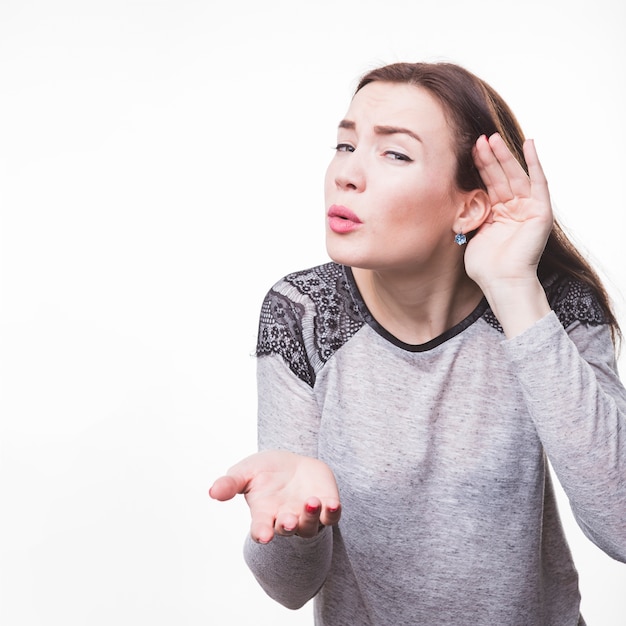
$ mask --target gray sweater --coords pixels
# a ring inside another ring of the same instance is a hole
[[[571,626],[581,623],[577,574],[561,527],[547,465],[549,459],[569,499],[576,518],[587,536],[613,558],[626,561],[626,392],[617,375],[610,330],[596,301],[580,284],[554,278],[544,285],[554,312],[509,341],[484,300],[468,318],[433,341],[417,346],[402,343],[377,324],[363,303],[349,268],[330,263],[285,277],[268,293],[262,308],[257,349],[259,449],[285,449],[324,460],[336,474],[343,508],[341,522],[310,539],[277,537],[265,546],[246,540],[245,560],[268,595],[290,608],[298,608],[315,596],[315,624],[334,626],[534,625]]]

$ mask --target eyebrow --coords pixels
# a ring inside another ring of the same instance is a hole
[[[387,125],[376,125],[374,128],[374,133],[382,135],[405,134],[411,137],[421,143],[422,141],[418,135],[412,131],[406,128]],[[339,128],[354,130],[356,129],[356,123],[353,121],[344,119],[339,124]]]

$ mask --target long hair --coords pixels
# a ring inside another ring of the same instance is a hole
[[[456,171],[456,186],[463,191],[478,189],[487,189],[473,161],[472,149],[478,137],[484,134],[489,136],[496,132],[500,134],[508,147],[527,173],[528,169],[523,153],[524,135],[516,118],[507,104],[491,86],[464,68],[453,63],[396,63],[372,70],[363,76],[357,86],[356,93],[369,83],[376,81],[411,84],[428,90],[440,103],[454,131],[457,166]],[[600,305],[610,326],[614,343],[621,337],[621,331],[608,294],[598,274],[566,235],[559,223],[555,220],[538,267],[538,278],[544,279],[555,273],[568,276],[588,286]]]

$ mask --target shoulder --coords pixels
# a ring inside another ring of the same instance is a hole
[[[278,323],[285,325],[296,323],[309,313],[313,315],[326,312],[333,309],[348,289],[345,268],[335,263],[328,263],[288,274],[273,285],[266,295],[263,303],[262,310],[261,322]]]
[[[330,357],[362,327],[365,321],[359,302],[352,285],[351,274],[346,267],[331,262],[286,275],[269,290],[262,304],[257,345],[257,356],[276,354],[281,356],[296,375],[310,385],[314,384],[316,373]]]
[[[544,281],[544,287],[549,303],[563,326],[566,329],[575,322],[579,322],[585,325],[603,325],[608,323],[608,319],[602,306],[589,285],[573,278],[554,274]]]

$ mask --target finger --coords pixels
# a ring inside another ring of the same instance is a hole
[[[268,512],[259,510],[253,511],[251,510],[252,519],[250,527],[250,534],[253,540],[259,543],[265,544],[270,542],[273,538],[275,533],[274,530],[275,523],[274,516]]]
[[[300,517],[297,534],[302,537],[309,538],[313,537],[319,532],[320,524],[320,516],[322,509],[321,501],[317,498],[311,498],[306,501],[303,512]]]
[[[298,524],[298,516],[292,513],[280,513],[277,517],[274,526],[275,533],[284,536],[289,536],[295,534]]]
[[[244,478],[240,476],[227,475],[218,478],[213,484],[209,490],[210,497],[219,501],[223,501],[230,500],[238,494],[243,493],[247,482]]]
[[[489,142],[493,152],[499,163],[503,174],[506,178],[509,187],[514,196],[521,197],[528,197],[530,194],[530,187],[528,175],[522,166],[512,153],[502,138],[499,134],[494,134]]]
[[[484,183],[485,183],[490,200],[493,204],[511,199],[513,196],[508,180],[491,146],[490,141],[487,137],[483,135],[477,140],[473,154],[475,164]],[[493,135],[491,140],[493,141],[496,135]]]
[[[489,139],[482,137],[477,140],[474,157],[476,165],[487,187],[492,203],[509,201],[515,197],[529,197],[531,190],[529,178],[527,173],[499,134],[495,133]]]
[[[523,148],[526,161],[528,166],[531,185],[531,195],[535,198],[539,199],[545,202],[550,202],[548,186],[547,180],[537,154],[536,148],[533,140],[529,138],[524,144]]]
[[[213,498],[221,501],[231,499],[236,495],[245,493],[248,489],[250,482],[254,477],[255,474],[253,460],[258,454],[247,457],[230,468],[225,475],[217,479],[209,490],[209,495]]]
[[[320,521],[323,525],[328,526],[336,525],[339,521],[341,516],[341,506],[339,500],[329,500],[325,505],[320,516]]]
[[[267,543],[272,540],[274,533],[274,518],[272,514],[254,505],[254,503],[249,503],[250,507],[251,519],[250,534],[254,540],[260,543]],[[231,476],[227,475],[217,479],[209,490],[209,495],[214,499],[221,501],[229,500],[230,499],[246,490],[247,482],[242,476],[238,475]]]

